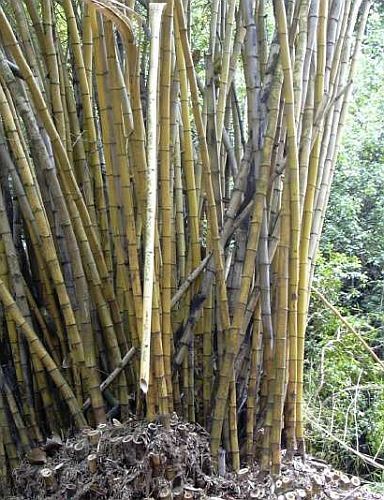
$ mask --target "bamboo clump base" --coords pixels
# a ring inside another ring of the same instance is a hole
[[[301,498],[306,499],[347,498],[372,500],[380,497],[372,492],[355,477],[348,476],[309,456],[305,462],[298,456],[289,462],[283,457],[282,475],[276,480],[255,466],[240,469],[237,473],[225,473],[222,477],[215,474],[209,448],[209,435],[201,426],[184,422],[172,416],[169,430],[157,422],[150,424],[132,419],[125,424],[117,427],[110,424],[102,430],[99,444],[87,447],[87,455],[80,459],[74,451],[78,442],[84,447],[84,433],[67,440],[61,448],[50,454],[44,466],[32,465],[25,460],[14,474],[15,493],[19,499],[28,498],[54,500],[71,497],[76,499],[97,498],[125,499],[130,498],[180,500],[193,499],[216,500],[220,498],[284,500]],[[138,447],[133,442],[144,442],[142,459],[131,460]]]

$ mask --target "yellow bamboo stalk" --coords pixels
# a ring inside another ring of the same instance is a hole
[[[159,286],[157,279],[155,277],[154,286],[153,301],[151,327],[151,341],[152,343],[151,356],[153,360],[153,368],[154,382],[156,389],[156,398],[158,402],[159,410],[159,414],[164,418],[166,424],[169,417],[169,404],[167,386],[165,375],[163,347],[161,329],[160,299]]]
[[[232,379],[230,383],[229,392],[229,412],[228,417],[229,437],[230,441],[231,461],[232,466],[235,471],[238,471],[240,468],[240,458],[238,437],[237,420],[237,405],[236,388],[235,373],[233,373]]]
[[[52,2],[45,0],[42,3],[42,14],[44,31],[45,51],[47,55],[46,61],[49,73],[50,91],[50,100],[52,108],[52,113],[58,133],[64,139],[64,145],[66,136],[63,106],[61,98],[59,72],[58,63],[55,44],[53,39],[54,33],[52,10]]]
[[[46,219],[44,211],[40,203],[40,198],[23,151],[22,150],[12,115],[10,111],[6,97],[2,88],[0,88],[0,111],[9,133],[13,139],[12,144],[19,168],[20,173],[24,183],[28,188],[26,192],[37,223],[39,228],[40,237],[42,242],[41,248],[43,255],[50,270],[51,276],[56,288],[61,305],[74,356],[74,361],[81,362],[85,359],[82,344],[77,327],[72,307],[68,295],[56,253],[49,225]],[[2,66],[7,72],[6,64],[3,59],[0,63],[0,70]]]
[[[285,5],[283,1],[276,1],[275,9],[281,52],[281,59],[284,75],[283,93],[285,100],[285,117],[287,129],[288,165],[289,172],[290,210],[290,222],[291,230],[290,245],[289,268],[289,369],[290,382],[288,389],[288,406],[287,413],[289,448],[295,448],[295,417],[297,365],[297,313],[299,269],[300,233],[300,193],[299,170],[299,161],[297,141],[297,130],[295,116],[295,111],[293,73],[289,46],[288,31]],[[277,456],[275,452],[273,459],[273,468],[276,464]],[[282,225],[282,238],[285,229]]]
[[[259,368],[260,362],[260,352],[262,341],[261,314],[260,303],[255,307],[253,326],[251,347],[250,370],[248,387],[247,408],[246,435],[246,459],[249,464],[253,463],[255,456],[254,450],[255,434],[257,391],[260,374]]]
[[[52,146],[60,167],[59,172],[68,203],[76,234],[78,234],[78,239],[85,247],[89,261],[96,263],[103,285],[103,294],[109,305],[111,315],[115,329],[121,331],[121,318],[119,309],[109,277],[103,253],[96,232],[73,172],[61,140],[54,126],[38,86],[22,53],[10,26],[2,10],[0,8],[0,21],[3,21],[4,35],[7,44],[12,52],[29,87],[34,104],[52,142]],[[95,271],[92,265],[88,271]]]
[[[92,93],[93,85],[93,79],[92,77],[93,73],[92,69],[93,61],[93,40],[92,23],[92,19],[91,8],[89,4],[85,4],[82,22],[83,23],[82,30],[83,35],[82,38],[82,48],[84,61],[84,65],[87,76],[88,86],[90,93]]]
[[[7,421],[7,417],[5,411],[4,398],[2,393],[0,390],[0,433],[2,434],[5,452],[10,468],[16,468],[19,462],[17,451],[11,435],[10,427]]]
[[[273,392],[272,425],[270,435],[271,472],[277,475],[280,473],[281,455],[281,436],[283,425],[283,416],[286,388],[287,358],[288,338],[287,332],[291,333],[288,328],[289,308],[290,275],[289,262],[291,248],[290,243],[290,239],[292,235],[292,231],[290,227],[291,220],[290,205],[291,198],[290,191],[292,183],[284,185],[281,216],[282,218],[278,257],[277,296],[277,307],[275,327],[276,333],[276,337],[274,353],[274,366],[275,374],[273,386],[269,386],[269,391]]]
[[[5,398],[8,404],[9,411],[12,419],[13,419],[20,441],[20,445],[23,453],[27,453],[30,449],[30,439],[27,432],[25,425],[21,416],[13,393],[5,379],[4,374],[2,368],[0,371],[0,378],[2,386],[2,391],[4,392]]]
[[[183,163],[183,172],[184,172],[188,203],[188,212],[190,224],[190,235],[191,241],[192,263],[193,267],[197,266],[200,261],[199,223],[198,212],[198,204],[195,175],[194,174],[194,162],[193,155],[192,134],[190,124],[187,83],[187,77],[184,56],[182,50],[179,31],[179,27],[177,19],[175,17],[175,40],[178,70],[179,70],[180,90],[181,95],[180,97],[183,133],[183,150],[184,154]]]
[[[172,282],[172,224],[173,192],[171,188],[171,156],[170,152],[171,132],[171,90],[172,54],[173,0],[165,7],[162,34],[162,62],[160,88],[160,142],[159,146],[160,166],[160,173],[159,177],[160,185],[161,251],[163,259],[161,282],[162,332],[162,340],[164,355],[164,365],[169,401],[169,410],[172,411],[173,407],[171,358],[172,348],[171,300]]]
[[[95,203],[97,214],[98,212],[101,244],[104,251],[109,252],[108,221],[107,221],[105,200],[97,144],[97,136],[95,126],[94,116],[90,90],[88,83],[83,54],[81,48],[81,42],[77,26],[74,10],[71,0],[64,0],[63,7],[67,20],[68,30],[75,61],[78,76],[86,126],[86,132],[88,152],[90,160],[90,165],[94,183]]]
[[[233,42],[233,37],[234,17],[236,5],[236,0],[229,0],[227,10],[226,16],[225,35],[221,57],[221,71],[218,77],[220,83],[217,103],[216,114],[217,125],[216,128],[217,149],[220,153],[224,125],[224,121],[229,85],[228,87],[231,56],[231,50]],[[213,171],[214,185],[216,198],[221,204],[221,191],[218,187],[219,171]]]
[[[145,395],[148,391],[150,370],[151,332],[153,291],[154,283],[154,256],[155,234],[156,211],[157,199],[157,95],[159,52],[159,42],[161,26],[161,19],[165,4],[150,4],[151,45],[150,58],[150,67],[148,95],[148,134],[147,157],[148,166],[147,185],[147,201],[146,216],[145,253],[143,287],[143,313],[142,336],[141,358],[140,371],[140,386]]]
[[[3,304],[5,310],[10,316],[28,341],[32,356],[36,356],[41,362],[49,374],[53,382],[56,386],[68,407],[76,425],[81,428],[85,426],[86,422],[80,408],[72,391],[49,354],[46,350],[33,329],[29,326],[2,280],[0,280],[0,299]]]
[[[274,87],[271,91],[269,98],[270,117],[264,143],[260,168],[260,176],[257,185],[252,215],[243,270],[243,276],[234,316],[229,335],[229,341],[220,372],[220,376],[213,416],[213,423],[211,435],[212,456],[217,456],[220,440],[222,426],[227,398],[232,367],[237,353],[239,332],[242,326],[244,312],[247,304],[247,299],[251,284],[255,265],[255,259],[260,234],[265,200],[267,192],[270,163],[278,114],[278,106],[282,82],[281,73],[278,72]]]

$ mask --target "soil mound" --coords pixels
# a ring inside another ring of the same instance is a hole
[[[132,419],[123,424],[115,420],[94,430],[88,429],[64,442],[57,437],[50,439],[43,448],[34,449],[15,472],[13,477],[14,489],[13,496],[6,494],[2,498],[15,499],[81,500],[122,499],[152,499],[175,500],[204,499],[265,499],[292,500],[300,498],[325,499],[378,499],[383,497],[370,492],[359,480],[336,471],[323,462],[310,457],[304,462],[299,458],[283,464],[281,477],[275,480],[261,473],[257,466],[240,470],[237,474],[227,473],[222,477],[214,474],[210,456],[208,433],[200,426],[173,419],[169,430],[160,423],[149,423]]]

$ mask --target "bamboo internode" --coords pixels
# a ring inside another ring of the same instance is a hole
[[[130,411],[150,420],[160,416],[166,425],[172,412],[208,428],[215,460],[224,449],[237,471],[242,461],[260,460],[262,468],[279,474],[283,442],[289,454],[305,452],[304,437],[303,368],[306,324],[314,266],[361,43],[371,3],[367,0],[273,0],[212,0],[204,61],[196,50],[195,28],[199,21],[188,1],[172,0],[163,3],[105,0],[9,0],[0,5],[0,315],[1,319],[0,474],[17,464],[17,456],[37,447],[49,435],[73,424],[80,428],[104,424],[109,410],[118,406],[122,421]],[[47,488],[54,488],[51,471],[43,468],[42,475]],[[97,472],[97,455],[88,455],[89,471]],[[101,427],[90,441],[98,443]]]

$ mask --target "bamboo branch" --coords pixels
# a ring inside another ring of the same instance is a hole
[[[105,391],[125,368],[131,360],[135,354],[136,350],[133,346],[125,355],[116,367],[100,385],[100,391],[103,392]],[[84,412],[88,410],[91,404],[90,397],[83,404],[82,408]]]
[[[332,311],[335,316],[339,319],[348,330],[350,332],[357,338],[364,347],[364,348],[370,355],[379,365],[384,372],[384,362],[380,359],[358,331],[343,317],[336,307],[331,304],[324,296],[320,291],[313,287],[312,288],[312,292],[321,299],[321,301],[325,304],[328,309]]]

